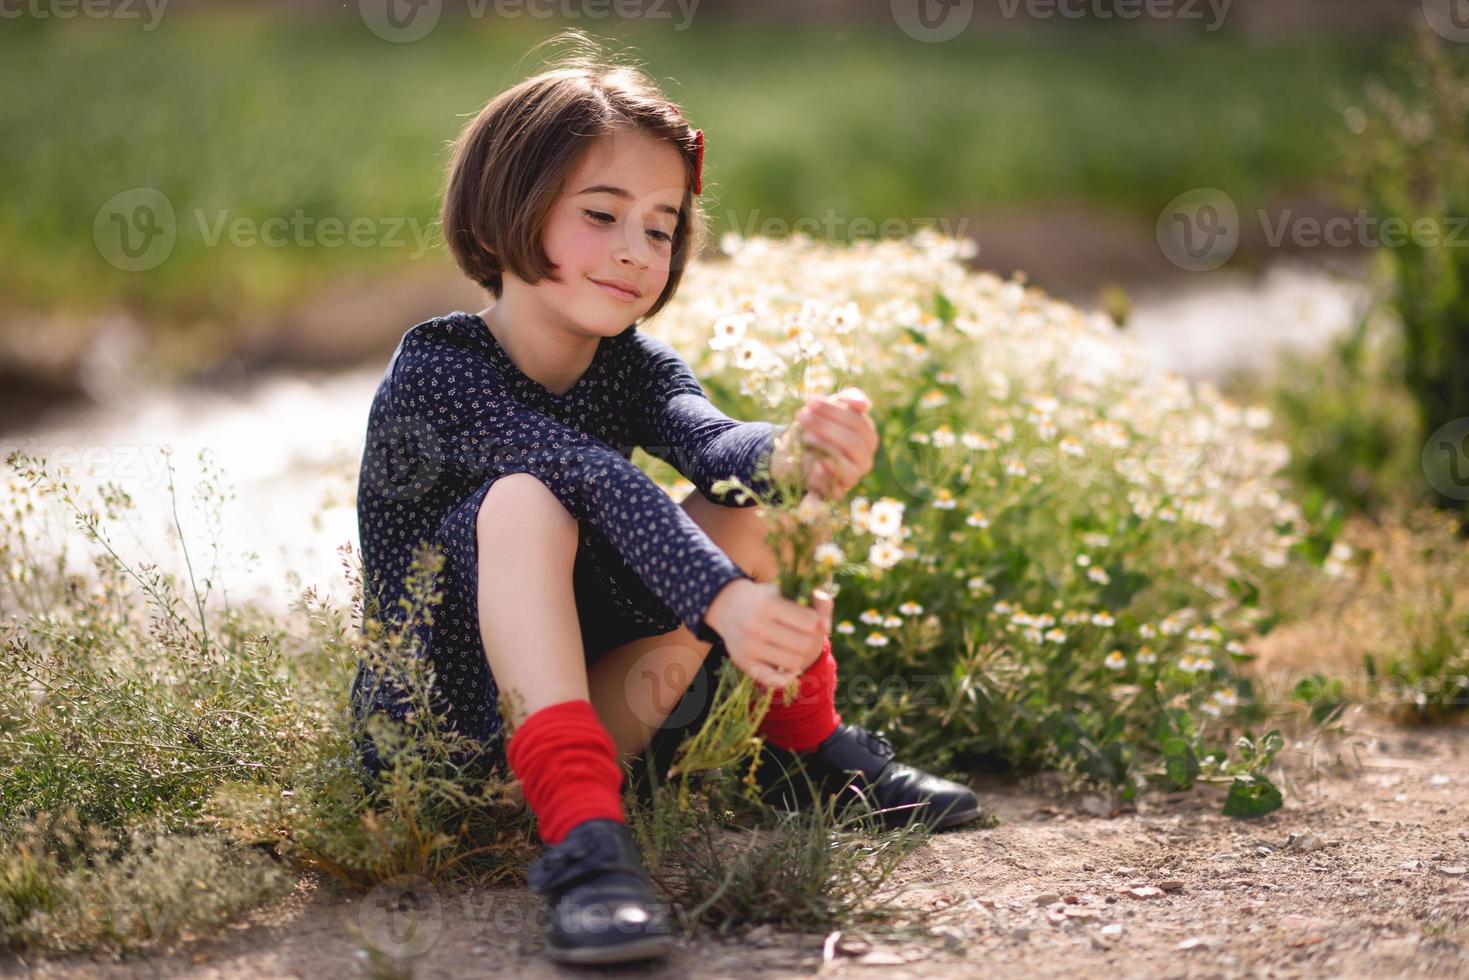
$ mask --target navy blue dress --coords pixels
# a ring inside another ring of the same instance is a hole
[[[720,639],[703,619],[714,596],[732,580],[746,576],[666,493],[630,459],[634,446],[666,461],[709,497],[726,506],[753,506],[713,494],[711,484],[732,475],[765,494],[774,489],[754,474],[782,428],[774,424],[732,420],[712,404],[690,368],[669,345],[630,326],[620,334],[600,340],[590,367],[571,389],[557,396],[518,370],[480,316],[457,311],[409,328],[395,351],[371,405],[357,497],[359,531],[368,601],[386,627],[399,622],[414,547],[424,542],[442,550],[445,559],[437,583],[443,599],[417,633],[435,671],[435,702],[453,728],[500,752],[498,692],[483,651],[477,605],[477,510],[498,477],[527,472],[543,482],[580,525],[573,580],[586,663],[635,638],[671,632],[681,623],[707,643]],[[376,710],[402,718],[401,695],[360,663],[351,698],[359,719]],[[369,744],[363,758],[374,771],[379,765]]]

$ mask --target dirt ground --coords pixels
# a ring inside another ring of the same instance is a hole
[[[611,968],[608,973],[702,978],[806,975],[903,977],[1124,975],[1184,977],[1469,976],[1469,726],[1420,732],[1349,718],[1346,733],[1292,742],[1280,756],[1290,780],[1284,809],[1258,821],[1240,822],[1219,815],[1221,795],[1214,788],[1148,799],[1135,809],[1104,814],[1097,798],[1059,798],[1036,781],[979,783],[1004,822],[995,830],[951,830],[928,839],[900,870],[904,905],[935,911],[927,943],[784,934],[765,927],[732,939],[701,934],[660,966]],[[432,978],[474,975],[549,976],[564,973],[540,954],[539,901],[520,888],[428,892],[421,932],[407,935],[385,917],[380,898],[347,895],[328,883],[303,882],[296,894],[215,935],[181,942],[156,954],[119,961],[93,958],[0,962],[0,973],[28,977],[301,977],[365,977],[375,975],[364,937],[396,955],[401,976]]]

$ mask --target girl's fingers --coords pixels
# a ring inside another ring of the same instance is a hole
[[[823,638],[830,632],[834,601],[831,595],[824,590],[817,590],[813,595],[813,607],[821,616]]]
[[[766,688],[783,688],[788,684],[793,675],[765,664],[760,664],[752,670],[750,675]]]
[[[782,688],[786,682],[785,678],[777,671],[767,666],[762,665],[757,668],[759,674],[751,675],[766,688]]]
[[[861,412],[849,406],[822,401],[811,405],[811,418],[816,419],[829,419],[834,423],[848,429],[864,443],[870,439],[875,440],[876,430],[872,419]]]
[[[814,471],[813,488],[824,498],[829,499],[834,495],[836,476],[833,471],[830,461],[823,459],[814,463]]]
[[[819,461],[827,463],[835,473],[861,472],[866,471],[861,461],[860,449],[853,447],[849,436],[823,431],[813,430],[807,440],[807,445],[822,452],[825,456]]]
[[[765,659],[767,665],[780,671],[788,672],[793,675],[799,674],[804,667],[805,652],[812,641],[811,635],[803,635],[794,647],[783,647],[773,648],[766,652]]]
[[[862,431],[849,424],[829,418],[819,418],[808,429],[808,443],[835,455],[839,455],[848,466],[859,472],[865,471],[864,458],[870,454],[867,441]]]
[[[820,610],[813,607],[809,609],[790,601],[785,605],[778,607],[778,611],[772,616],[772,621],[782,632],[769,634],[769,638],[776,643],[799,644],[803,638],[809,637],[814,630],[810,613],[814,611],[816,622],[820,621]]]
[[[792,647],[784,644],[773,645],[762,654],[762,659],[768,667],[798,675],[803,668],[803,655],[812,638],[809,634],[802,634]]]

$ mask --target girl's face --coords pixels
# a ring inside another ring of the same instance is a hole
[[[544,280],[533,287],[542,301],[571,323],[598,335],[615,335],[645,314],[660,296],[668,280],[674,231],[686,184],[686,172],[680,152],[670,144],[629,128],[595,141],[570,174],[543,227],[542,245],[561,282]]]

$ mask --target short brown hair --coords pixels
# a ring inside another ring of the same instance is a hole
[[[662,293],[645,316],[656,314],[674,295],[689,257],[700,250],[707,235],[706,219],[691,191],[695,164],[696,136],[681,112],[637,66],[607,62],[580,31],[551,38],[553,42],[569,36],[592,50],[560,59],[554,65],[493,98],[459,134],[447,176],[440,219],[447,246],[464,273],[500,298],[505,269],[528,283],[555,276],[541,243],[542,230],[552,205],[573,168],[593,141],[626,125],[674,145],[684,157],[687,174],[682,209],[674,231],[669,279]]]

